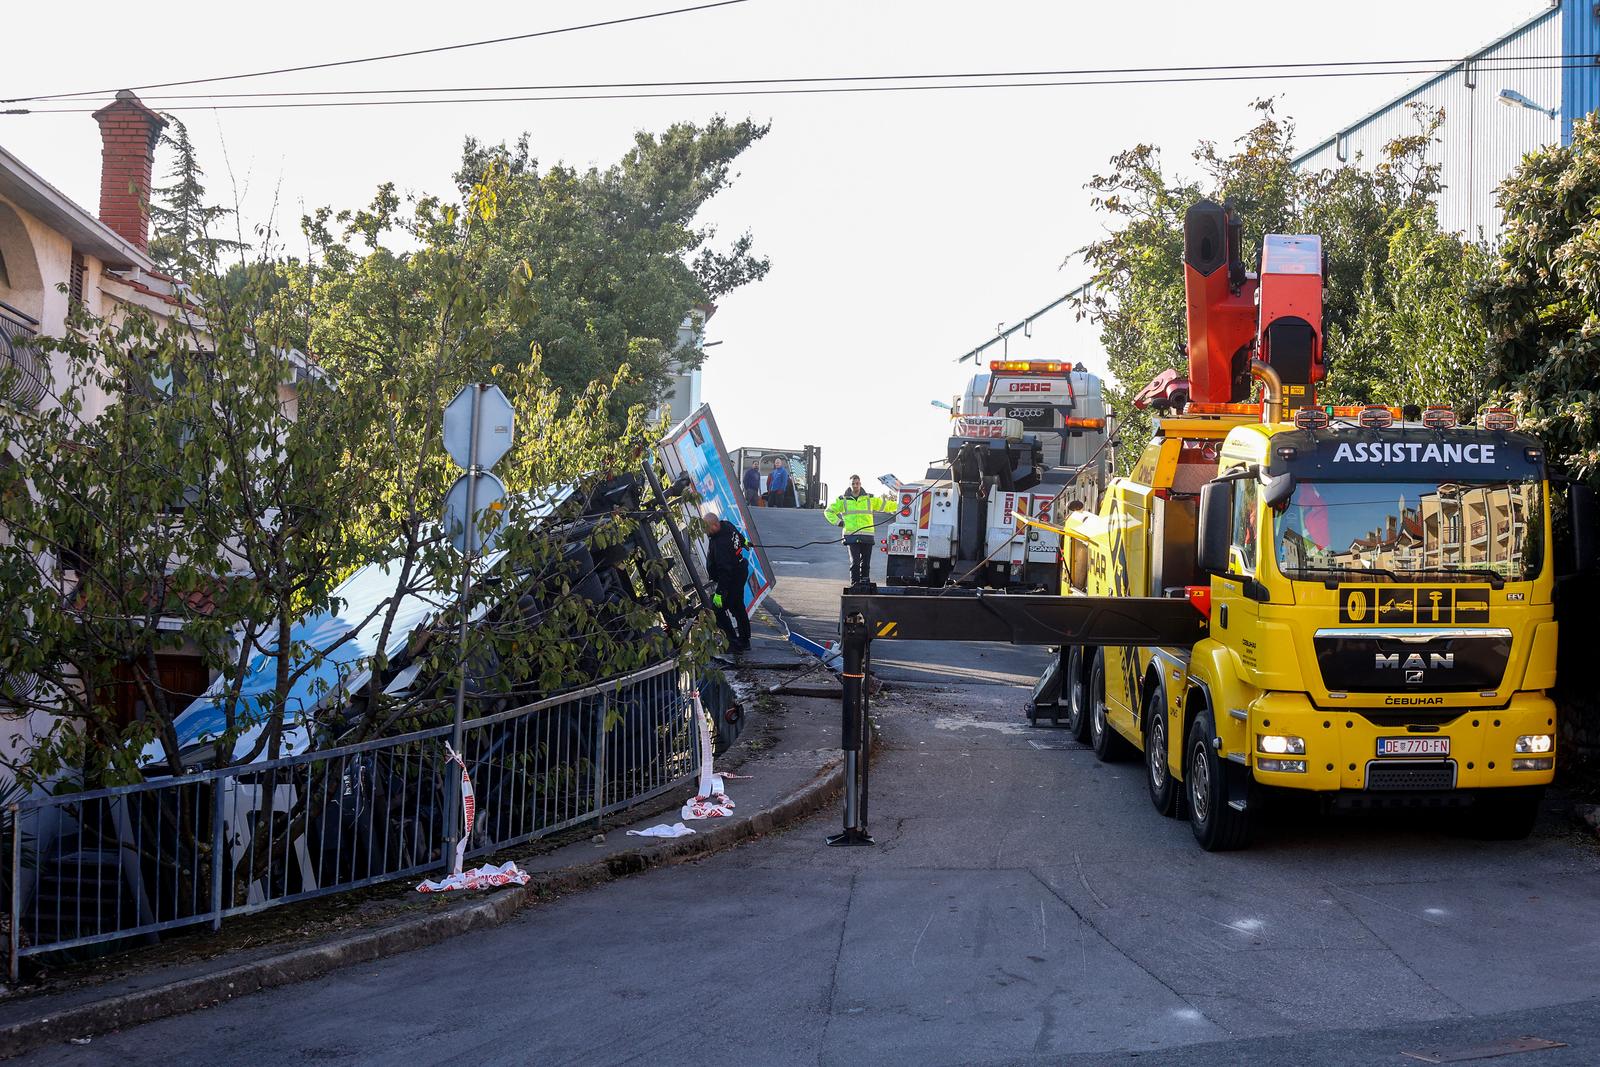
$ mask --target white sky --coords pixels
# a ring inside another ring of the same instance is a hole
[[[1150,87],[1060,88],[806,96],[184,113],[217,200],[230,201],[230,164],[247,217],[261,219],[279,202],[279,224],[293,227],[304,207],[362,205],[382,180],[409,191],[446,193],[464,135],[497,142],[530,130],[539,159],[608,164],[628,148],[633,132],[718,113],[772,120],[772,132],[741,160],[739,180],[706,213],[729,237],[749,227],[774,266],[767,280],[726,297],[712,323],[704,389],[730,446],[820,444],[826,481],[836,493],[852,473],[914,477],[943,450],[945,415],[928,403],[959,392],[972,368],[955,357],[1079,283],[1084,272],[1068,255],[1100,231],[1083,186],[1115,150],[1149,141],[1180,165],[1199,138],[1227,143],[1249,127],[1251,98],[1277,92],[1307,146],[1421,79],[1388,77]],[[432,56],[238,83],[241,88],[288,89],[519,84],[1446,57],[1473,49],[1545,6],[1540,0],[1344,0],[1340,4],[1255,0],[1213,6],[1184,0],[1127,0],[1116,4],[1041,0],[757,0],[738,6],[626,26]],[[682,0],[598,0],[441,6],[395,0],[383,4],[280,1],[267,6],[205,5],[205,17],[126,3],[10,4],[0,97],[164,81],[416,48],[683,6]],[[0,116],[0,143],[85,207],[98,207],[99,136],[88,114]],[[1011,354],[1103,364],[1093,331],[1061,309],[1011,345]]]

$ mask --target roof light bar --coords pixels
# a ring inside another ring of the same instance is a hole
[[[1262,407],[1259,402],[1245,403],[1191,402],[1185,409],[1185,414],[1198,415],[1248,415],[1260,418]]]
[[[1517,418],[1511,410],[1501,407],[1492,407],[1481,410],[1481,422],[1484,429],[1503,431],[1515,430],[1519,424]]]
[[[1445,429],[1454,427],[1459,423],[1454,409],[1446,405],[1434,405],[1427,408],[1422,412],[1421,419],[1424,426],[1434,429]]]
[[[1388,411],[1394,419],[1398,419],[1401,414],[1399,409],[1393,406],[1375,405],[1330,405],[1323,408],[1330,418],[1339,419],[1359,419],[1362,412],[1376,408]]]
[[[1380,405],[1369,405],[1361,408],[1357,417],[1358,425],[1365,428],[1375,428],[1379,429],[1391,427],[1395,420],[1393,411],[1388,407]]]
[[[1069,364],[1058,361],[992,360],[989,365],[991,372],[1008,372],[1042,374],[1064,374],[1072,370]]]
[[[1295,413],[1294,423],[1298,429],[1310,431],[1324,428],[1328,426],[1330,420],[1327,412],[1320,408],[1303,408]]]

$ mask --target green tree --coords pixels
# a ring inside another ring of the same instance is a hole
[[[499,207],[513,196],[507,169],[493,165],[457,204],[421,199],[405,210],[387,187],[367,209],[307,220],[315,257],[224,277],[197,274],[190,291],[210,297],[204,307],[179,302],[160,320],[133,309],[103,321],[81,313],[68,336],[53,341],[63,373],[57,396],[37,414],[0,407],[0,430],[18,458],[0,469],[0,595],[14,608],[0,617],[0,647],[18,650],[7,667],[42,677],[26,708],[56,713],[60,725],[15,772],[38,780],[70,768],[92,781],[123,781],[142,774],[138,753],[154,741],[170,765],[180,757],[173,722],[183,704],[161,688],[156,656],[182,647],[199,654],[219,685],[223,724],[209,758],[218,765],[279,755],[289,737],[365,739],[402,723],[440,722],[462,673],[494,700],[525,699],[642,665],[678,650],[701,656],[711,640],[705,619],[685,630],[639,587],[664,581],[663,562],[629,564],[597,598],[591,580],[607,549],[639,531],[640,516],[624,513],[578,516],[542,504],[552,487],[576,484],[578,501],[595,481],[638,468],[653,434],[644,406],[619,407],[615,387],[631,380],[628,366],[567,396],[545,376],[536,348],[504,366],[496,354],[537,315],[529,260],[507,266],[497,232]],[[521,445],[499,468],[514,494],[502,514],[506,532],[494,582],[481,583],[471,659],[463,663],[445,609],[405,645],[423,679],[402,696],[371,694],[360,706],[332,699],[311,718],[290,694],[324,662],[348,659],[347,635],[293,639],[291,623],[310,612],[341,610],[338,582],[362,563],[386,562],[395,590],[357,620],[378,627],[378,653],[344,665],[385,681],[395,670],[385,649],[405,603],[450,603],[462,569],[438,522],[444,492],[457,473],[442,451],[440,413],[452,394],[469,380],[498,382],[520,410]],[[118,721],[106,696],[119,677],[132,677],[142,708],[134,723]],[[265,687],[248,666],[261,653],[276,654]],[[312,343],[315,359],[290,346],[303,338]]]
[[[185,124],[174,117],[165,115],[168,124],[161,136],[161,146],[172,151],[174,156],[168,176],[170,184],[154,188],[150,206],[152,233],[149,251],[158,264],[177,277],[187,281],[217,272],[222,255],[243,250],[248,246],[242,241],[218,235],[228,220],[236,218],[236,210],[208,203],[203,171]]]
[[[1600,486],[1600,287],[1600,119],[1592,115],[1575,123],[1570,144],[1530,153],[1499,188],[1499,203],[1504,216],[1503,236],[1489,276],[1478,296],[1488,323],[1495,384],[1509,396],[1527,428],[1542,438],[1553,462]]]
[[[679,347],[678,329],[690,312],[766,275],[769,261],[754,254],[749,232],[719,248],[714,228],[695,223],[704,204],[732,183],[737,157],[767,133],[767,125],[716,118],[702,126],[679,122],[658,135],[639,132],[631,149],[614,165],[581,171],[559,163],[541,170],[526,135],[513,146],[467,142],[457,180],[463,195],[488,172],[499,172],[493,221],[485,230],[486,282],[497,294],[511,290],[523,265],[533,314],[515,323],[504,322],[493,352],[495,361],[510,368],[524,362],[537,347],[550,382],[570,396],[578,396],[592,381],[610,382],[625,364],[630,373],[617,384],[610,410],[619,419],[630,406],[659,399],[672,363],[697,367],[704,355],[695,345]]]
[[[1491,396],[1492,365],[1488,350],[1487,326],[1481,305],[1474,299],[1475,290],[1489,270],[1490,252],[1482,245],[1463,241],[1458,235],[1442,232],[1433,213],[1418,210],[1390,237],[1384,261],[1359,293],[1354,315],[1344,320],[1338,339],[1342,362],[1327,391],[1329,398],[1449,407],[1468,418]]]

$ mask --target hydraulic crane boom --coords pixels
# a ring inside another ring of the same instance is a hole
[[[1322,295],[1324,264],[1320,237],[1312,235],[1265,235],[1259,274],[1246,271],[1240,251],[1242,224],[1227,206],[1203,199],[1186,212],[1184,277],[1188,319],[1188,400],[1201,403],[1228,404],[1249,401],[1252,385],[1252,363],[1256,360],[1274,369],[1282,383],[1284,406],[1291,411],[1315,403],[1315,384],[1325,376],[1322,348]],[[1170,394],[1182,390],[1182,384],[1167,380],[1159,391]]]

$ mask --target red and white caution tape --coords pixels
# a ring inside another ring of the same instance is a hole
[[[519,868],[512,860],[498,866],[486,865],[461,873],[455,873],[441,880],[425,880],[417,886],[417,891],[427,893],[490,888],[511,884],[526,885],[530,876]]]
[[[699,738],[700,768],[697,795],[685,803],[681,811],[681,818],[686,820],[728,817],[733,814],[734,804],[725,793],[722,777],[713,772],[713,747],[710,724],[697,691],[692,693],[692,702],[696,717]]]
[[[511,884],[526,885],[530,877],[511,860],[499,866],[487,865],[468,871],[463,871],[465,855],[475,821],[475,796],[469,773],[463,759],[447,742],[445,746],[447,763],[454,762],[460,766],[460,781],[463,821],[463,829],[456,846],[452,872],[442,880],[426,879],[416,887],[418,892],[437,892],[486,888]]]

